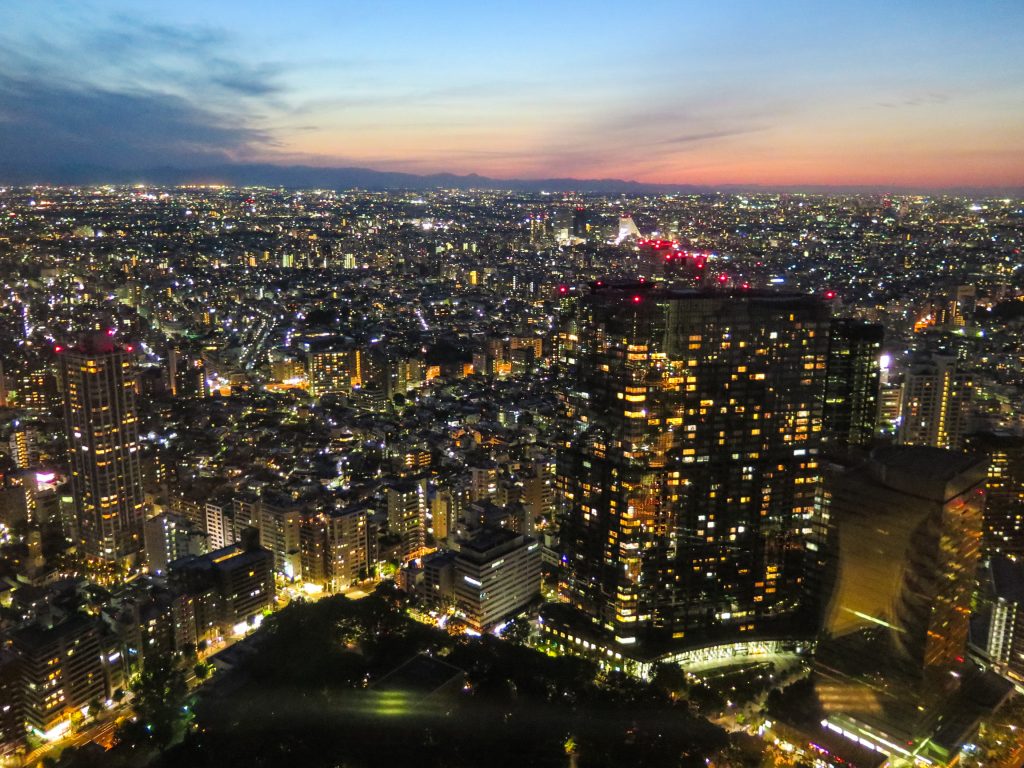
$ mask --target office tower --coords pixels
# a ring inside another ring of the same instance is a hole
[[[872,669],[894,680],[904,680],[920,694],[941,695],[950,689],[965,653],[975,570],[980,550],[985,474],[985,459],[941,449],[921,446],[899,446],[877,449],[865,463],[826,467],[816,514],[814,539],[810,545],[819,577],[811,578],[811,587],[819,591],[823,632],[831,640],[863,634],[863,644],[841,643],[847,661],[851,660],[850,649],[863,648],[855,660],[859,673]]]
[[[973,396],[973,381],[971,375],[959,370],[956,358],[949,355],[931,354],[914,360],[907,372],[903,387],[900,425],[896,442],[901,444],[929,446],[956,450],[960,449],[967,430]]]
[[[135,392],[130,348],[117,345],[108,334],[88,336],[80,346],[63,350],[59,357],[65,401],[65,417],[69,449],[69,461],[77,515],[79,539],[86,557],[119,568],[131,565],[142,545],[144,494],[140,464]]]
[[[417,480],[400,480],[386,490],[388,527],[391,534],[400,537],[402,545],[401,550],[404,558],[415,557],[425,544],[427,509],[426,479]]]
[[[654,238],[637,241],[637,256],[636,275],[645,279],[665,280],[677,287],[700,287],[705,281],[707,256],[703,253],[692,253],[681,249],[679,243],[674,241]]]
[[[208,551],[207,536],[185,517],[172,513],[164,513],[146,520],[144,524],[144,537],[146,558],[150,572],[161,575],[166,573],[169,565],[180,558],[204,554]]]
[[[976,627],[984,654],[997,672],[1019,685],[1024,684],[1024,562],[1001,555],[993,555],[987,565],[982,589],[980,619]]]
[[[96,700],[106,699],[111,693],[107,688],[106,655],[101,653],[101,643],[96,619],[77,613],[52,627],[30,625],[14,632],[12,636],[13,646],[21,664],[22,702],[26,728],[40,737],[54,738],[70,729],[72,714]]]
[[[577,238],[585,239],[587,235],[586,210],[582,205],[578,205],[573,210],[571,228],[572,235]]]
[[[1000,552],[1015,555],[1024,555],[1024,436],[998,432],[970,434],[965,441],[965,450],[988,457],[988,474],[986,484],[986,504],[984,514],[984,526],[983,545],[988,553]]]
[[[813,296],[744,292],[677,291],[644,284],[597,286],[581,304],[578,353],[561,396],[573,429],[559,452],[557,485],[562,501],[562,537],[565,597],[622,646],[663,638],[688,643],[741,638],[791,616],[799,606],[803,549],[817,480],[830,309]]]
[[[823,442],[828,450],[842,450],[851,446],[869,446],[874,437],[879,408],[880,357],[884,331],[882,326],[849,319],[838,319],[833,322],[829,336],[825,401],[823,413]]]
[[[467,623],[478,631],[484,631],[511,617],[524,608],[540,595],[540,544],[528,537],[501,528],[485,528],[478,531],[470,538],[459,542],[458,552],[454,559],[454,595],[456,603],[464,613]]]

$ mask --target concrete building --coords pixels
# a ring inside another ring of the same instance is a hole
[[[973,380],[970,374],[959,369],[957,359],[949,355],[931,354],[914,361],[906,375],[902,393],[901,420],[896,442],[906,445],[919,445],[960,450],[967,432],[974,391]]]
[[[19,658],[22,686],[21,690],[25,725],[31,732],[49,739],[70,729],[72,713],[88,706],[91,702],[108,698],[112,691],[108,690],[106,666],[109,662],[102,652],[97,620],[82,614],[75,614],[52,626],[31,625],[12,633],[13,646]]]
[[[289,579],[299,578],[301,574],[301,553],[300,530],[303,506],[287,498],[275,497],[264,497],[259,504],[259,541],[261,546],[273,554],[274,571]]]
[[[400,480],[386,490],[388,527],[391,533],[400,537],[402,544],[402,554],[404,558],[414,557],[426,544],[427,500],[426,479],[417,480]]]
[[[481,529],[471,538],[459,541],[459,551],[454,560],[454,590],[457,606],[463,613],[468,624],[478,631],[484,631],[513,616],[540,595],[540,544],[533,539],[504,529]]]
[[[170,563],[184,557],[203,554],[208,551],[208,537],[185,517],[172,513],[165,513],[151,518],[144,523],[144,537],[146,558],[150,572],[159,575],[165,574]]]
[[[194,609],[199,637],[207,635],[211,620],[222,634],[243,632],[246,627],[258,625],[263,613],[273,607],[276,591],[273,573],[274,555],[263,548],[246,549],[236,544],[198,557],[189,557],[171,564],[169,581],[174,589],[195,599]]]

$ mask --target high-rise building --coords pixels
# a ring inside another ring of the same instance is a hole
[[[184,399],[207,397],[209,393],[209,387],[207,382],[205,364],[199,350],[182,342],[177,342],[169,346],[167,351],[169,388],[173,396]]]
[[[107,656],[102,652],[97,620],[82,614],[76,614],[52,626],[29,625],[13,633],[13,646],[20,660],[23,709],[26,727],[36,735],[53,738],[70,728],[72,714],[94,701],[107,698],[112,691],[107,690]]]
[[[401,538],[403,558],[413,557],[423,548],[426,542],[427,498],[426,479],[402,480],[387,489],[387,511],[389,532]]]
[[[60,353],[60,366],[65,402],[65,416],[72,484],[75,501],[80,542],[87,558],[119,568],[131,565],[142,546],[142,527],[144,515],[144,492],[140,464],[136,396],[130,348],[119,345],[107,334],[96,334],[86,338],[80,346],[64,350]]]
[[[982,651],[997,672],[1019,685],[1024,684],[1024,562],[1001,555],[993,555],[987,564],[981,601],[979,636],[976,640],[982,647]],[[972,618],[972,627],[976,624]]]
[[[540,595],[540,544],[528,537],[500,528],[485,528],[477,531],[471,538],[460,541],[458,552],[454,559],[454,596],[468,623],[478,631],[483,631],[514,615]]]
[[[953,355],[931,354],[914,361],[907,372],[903,387],[900,425],[897,440],[900,444],[929,446],[959,450],[967,431],[973,396],[973,380],[969,373],[959,370],[957,360]]]
[[[950,688],[965,654],[972,593],[980,549],[985,476],[985,459],[941,449],[921,446],[898,446],[876,449],[866,462],[845,466],[831,465],[826,468],[817,506],[814,538],[809,545],[814,562],[810,590],[819,594],[823,634],[832,641],[857,634],[882,634],[874,643],[842,644],[845,649],[864,647],[866,656],[860,662],[864,670],[881,670],[892,679],[911,680],[921,694],[942,694]]]
[[[192,557],[177,561],[170,570],[170,582],[175,589],[194,598],[198,637],[205,637],[211,624],[223,633],[235,632],[240,633],[261,621],[263,612],[273,607],[276,592],[273,572],[275,559],[272,553],[260,547],[245,548],[237,544],[196,557]]]
[[[274,571],[290,579],[300,578],[301,574],[301,552],[300,529],[303,506],[284,496],[267,496],[261,499],[259,510],[259,541],[261,546],[272,553]]]
[[[25,730],[22,703],[22,684],[19,660],[13,651],[5,648],[0,648],[0,765],[7,756],[16,751],[24,744]]]
[[[1024,555],[1024,436],[998,432],[988,432],[969,435],[965,442],[966,450],[988,457],[988,475],[986,485],[986,504],[984,514],[984,531],[983,544],[987,552]]]
[[[571,227],[571,232],[574,237],[586,239],[587,234],[587,217],[585,208],[580,204],[573,209]]]
[[[326,394],[351,393],[353,386],[360,385],[362,378],[362,356],[359,350],[348,347],[341,348],[329,347],[315,349],[308,352],[306,357],[307,377],[310,395],[316,397]]]
[[[869,446],[874,438],[879,408],[880,358],[884,332],[883,326],[849,319],[838,319],[833,322],[829,337],[826,390],[823,417],[823,441],[829,450],[841,450],[850,446]]]
[[[809,531],[818,471],[830,309],[814,296],[745,292],[678,291],[642,283],[598,286],[581,302],[578,352],[561,395],[572,430],[559,453],[557,482],[562,504],[563,591],[568,602],[622,646],[658,639],[690,644],[747,637],[792,616],[800,603],[804,538]]]
[[[376,538],[373,534],[369,507],[362,505],[356,505],[342,509],[305,515],[302,520],[301,539],[302,561],[302,577],[304,581],[322,586],[332,592],[343,590],[371,576],[376,564]]]
[[[169,565],[176,560],[189,556],[201,555],[208,551],[207,535],[199,529],[185,517],[172,513],[164,513],[146,520],[144,524],[144,538],[146,558],[150,572],[161,575],[166,573]]]

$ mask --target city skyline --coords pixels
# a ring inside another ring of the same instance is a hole
[[[428,8],[393,2],[366,12],[351,4],[303,3],[280,8],[223,3],[211,8],[185,2],[140,12],[129,3],[103,1],[41,6],[15,1],[0,11],[0,49],[7,63],[0,78],[0,144],[6,147],[0,175],[60,182],[85,167],[119,176],[171,168],[210,182],[210,171],[257,163],[280,168],[369,168],[387,172],[481,174],[491,179],[620,179],[647,184],[780,187],[1011,188],[1024,185],[1024,108],[1021,53],[1004,43],[1003,31],[1024,19],[1024,10],[1008,3],[917,3],[895,8],[872,2],[824,9],[736,2],[715,8],[657,3],[627,9],[604,3],[517,6],[515,13],[449,2]]]

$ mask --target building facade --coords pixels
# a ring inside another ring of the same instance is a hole
[[[581,302],[577,346],[562,397],[570,432],[559,453],[557,486],[561,499],[562,589],[568,602],[624,647],[655,639],[696,643],[738,638],[795,613],[801,597],[803,548],[817,483],[830,309],[814,297],[750,292],[721,293],[666,290],[642,283],[598,287]]]
[[[65,403],[65,416],[72,484],[76,506],[78,535],[84,553],[93,560],[119,567],[133,564],[143,544],[144,494],[140,462],[136,394],[130,348],[116,345],[110,336],[102,334],[86,338],[81,346],[60,352],[60,367]]]

